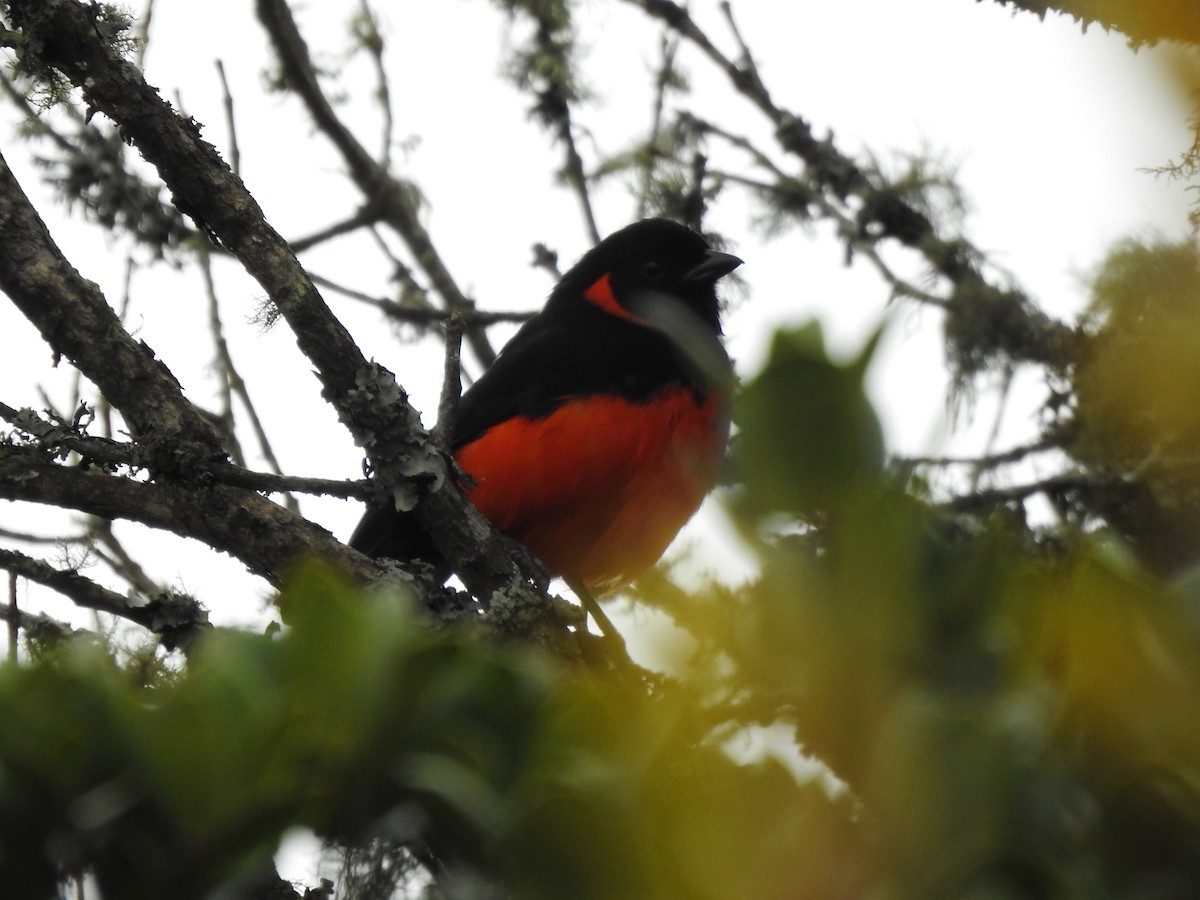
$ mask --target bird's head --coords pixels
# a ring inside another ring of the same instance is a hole
[[[672,328],[680,313],[688,312],[715,332],[720,333],[719,306],[715,286],[717,281],[743,263],[738,257],[710,248],[704,238],[684,226],[665,219],[646,219],[630,225],[610,235],[585,254],[565,275],[551,297],[551,302],[577,302],[580,297],[610,314],[662,331]]]

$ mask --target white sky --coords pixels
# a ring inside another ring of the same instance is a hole
[[[1138,170],[1165,162],[1187,147],[1186,113],[1159,80],[1155,53],[1127,51],[1122,38],[1051,16],[1044,22],[971,0],[842,0],[836,3],[736,0],[738,22],[778,103],[804,115],[821,135],[832,126],[842,152],[871,151],[886,164],[893,153],[932,151],[956,167],[971,207],[966,234],[1050,310],[1067,316],[1085,301],[1081,276],[1094,269],[1112,242],[1127,235],[1179,237],[1187,231],[1185,190]],[[420,137],[396,158],[430,201],[424,219],[461,285],[488,309],[537,309],[550,286],[545,274],[529,267],[533,242],[550,242],[566,266],[587,246],[573,196],[552,184],[561,157],[526,117],[527,102],[499,77],[503,21],[488,2],[382,2],[392,49],[388,64],[400,138]],[[288,237],[300,237],[352,211],[359,201],[326,141],[315,135],[294,99],[263,94],[264,39],[248,4],[228,4],[217,17],[211,5],[158,0],[147,63],[147,77],[203,124],[205,137],[224,150],[229,146],[214,59],[223,60],[234,91],[243,177],[277,228]],[[747,286],[726,320],[729,346],[743,374],[754,372],[773,327],[819,317],[837,351],[850,355],[884,314],[887,289],[864,262],[849,268],[824,227],[767,241],[753,229],[743,202],[716,208],[710,223],[733,240]],[[228,263],[218,269],[228,339],[289,473],[354,478],[362,458],[326,406],[284,323],[265,334],[249,320],[263,293]],[[619,151],[649,117],[648,73],[654,65],[658,35],[632,7],[590,0],[580,15],[595,102],[577,115],[600,153]],[[949,446],[938,321],[934,313],[899,310],[869,383],[895,452],[935,453]],[[195,272],[142,272],[135,283],[134,326],[196,398],[208,403],[206,309]],[[148,537],[154,576],[197,593],[222,623],[262,620],[243,598],[267,594],[235,561],[189,550],[170,536]],[[123,272],[121,249],[95,230],[65,221],[13,136],[11,109],[0,106],[0,147],[69,257],[117,303]],[[67,383],[34,331],[10,306],[0,304],[0,400],[41,408],[37,384],[68,408]],[[403,344],[368,311],[327,294],[366,352],[395,370],[420,409],[434,409],[441,348]],[[685,103],[703,116],[745,127],[768,148],[770,130],[693,51],[680,57],[696,91]],[[310,270],[368,292],[385,293],[388,273],[379,258],[338,242],[303,257]],[[349,3],[308,0],[298,7],[309,44],[333,64],[344,46]],[[379,142],[366,60],[353,62],[345,109],[369,147]],[[725,566],[732,538],[717,512],[707,509],[688,533],[710,565]],[[343,538],[360,515],[354,503],[308,499],[304,512]],[[597,195],[601,229],[614,231],[634,214],[628,190],[615,182]],[[728,53],[736,52],[712,0],[693,0],[694,15]],[[957,451],[978,450],[991,422],[984,402],[976,426],[954,437]],[[51,522],[44,512],[0,502],[0,525]],[[1013,441],[1028,433],[1032,404],[1013,402],[1004,432]]]

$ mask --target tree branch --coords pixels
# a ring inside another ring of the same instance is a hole
[[[347,165],[351,177],[373,209],[379,209],[379,217],[400,235],[419,265],[451,311],[471,311],[476,306],[459,288],[435,248],[428,232],[418,219],[415,198],[410,187],[391,176],[340,120],[318,83],[307,45],[299,30],[286,0],[257,0],[258,18],[266,31],[279,58],[287,87],[295,91],[305,105],[319,130],[331,140]],[[496,355],[485,332],[474,326],[465,335],[479,362],[486,367],[494,361]]]
[[[54,351],[65,356],[97,385],[111,403],[121,411],[133,435],[150,443],[165,441],[194,444],[197,457],[210,459],[224,456],[214,429],[182,395],[179,383],[148,346],[131,338],[95,284],[83,278],[63,255],[0,154],[0,288],[37,328]]]
[[[7,657],[10,662],[17,660],[19,648],[19,617],[17,583],[18,579],[17,573],[10,571],[8,580],[9,584],[8,608],[11,614],[8,623],[8,648]]]
[[[53,589],[78,606],[116,616],[135,623],[160,636],[165,649],[186,648],[209,627],[207,611],[193,597],[173,592],[166,592],[152,598],[132,599],[108,589],[74,571],[60,570],[42,561],[21,553],[0,548],[0,568]]]
[[[76,631],[65,623],[42,614],[32,613],[21,610],[10,604],[0,604],[0,621],[8,622],[10,635],[23,630],[28,635],[38,638],[52,636],[62,638],[70,635]]]
[[[735,88],[765,115],[775,128],[775,137],[783,149],[803,161],[808,179],[840,204],[853,198],[856,209],[854,219],[861,234],[877,242],[889,237],[923,255],[934,271],[955,287],[945,304],[947,339],[955,350],[953,362],[958,371],[956,380],[965,381],[998,358],[1036,362],[1060,371],[1072,365],[1076,330],[1046,315],[1020,290],[991,284],[977,266],[982,255],[965,240],[941,238],[929,216],[906,201],[894,185],[875,183],[870,175],[835,147],[831,138],[819,141],[804,118],[775,104],[741,36],[733,29],[742,54],[737,63],[721,52],[693,20],[686,8],[671,0],[624,0],[666,24],[699,49],[725,74]]]
[[[486,605],[494,597],[503,597],[526,612],[500,616],[509,624],[530,626],[540,615],[529,615],[529,607],[543,609],[542,622],[554,619],[545,593],[535,591],[487,521],[448,480],[446,466],[391,372],[367,362],[300,266],[286,241],[265,221],[261,209],[211,145],[201,139],[195,122],[178,117],[133,65],[121,58],[96,26],[97,8],[74,0],[10,0],[10,15],[39,51],[26,65],[38,72],[52,66],[78,87],[89,105],[115,121],[172,190],[176,205],[236,256],[267,293],[291,327],[303,352],[314,363],[326,397],[369,455],[374,472],[403,508],[411,508],[419,496],[414,484],[425,479],[431,486],[414,512],[470,590]],[[190,488],[126,482],[121,486],[134,495],[147,492],[146,505],[175,501],[204,509],[148,512],[132,508],[125,492],[89,485],[80,495],[96,514],[130,517],[196,537],[242,558],[255,570],[277,581],[283,560],[307,555],[335,556],[360,576],[378,576],[383,569],[350,550],[337,548],[325,531],[256,496],[225,486],[211,487],[205,505]],[[334,129],[358,176],[367,178],[394,211],[405,207],[396,196],[398,188],[340,127]],[[285,4],[261,0],[260,11],[294,37],[287,52],[304,51]],[[53,489],[42,489],[40,500],[75,507],[74,498]],[[234,535],[258,527],[263,542],[249,550]],[[428,271],[438,269],[441,261],[417,254]],[[20,495],[25,488],[7,480],[5,494]],[[75,478],[60,478],[61,485],[85,486]],[[320,118],[324,127],[332,127],[328,112]]]
[[[387,381],[383,372],[368,364],[342,325],[333,316],[283,238],[266,221],[258,205],[211,145],[200,138],[197,123],[180,118],[131,64],[120,58],[94,28],[92,6],[71,0],[22,1],[10,3],[11,14],[27,34],[37,35],[42,61],[65,74],[83,92],[86,102],[115,121],[172,190],[176,205],[233,254],[264,289],[292,329],[303,352],[315,365],[328,398],[361,440],[371,441],[373,431],[391,432],[397,448],[409,442],[414,457],[421,457],[426,439],[412,429],[393,427],[403,416],[386,416],[381,409],[373,416],[362,408],[363,380]],[[390,417],[392,425],[379,420],[363,429],[354,427],[358,417],[365,423]]]
[[[380,217],[379,211],[368,206],[357,211],[347,218],[322,229],[316,233],[289,241],[294,253],[298,254],[324,242],[346,234],[350,234],[361,228],[368,227],[378,222]]]
[[[137,471],[147,466],[147,453],[139,444],[85,434],[78,424],[42,419],[29,409],[17,410],[0,401],[0,417],[7,421],[38,446],[59,458],[65,458],[66,452],[76,453],[86,465],[100,465],[111,470],[121,466]],[[214,465],[205,472],[205,479],[262,493],[286,493],[292,491],[349,498],[364,499],[374,496],[378,489],[375,483],[367,480],[354,481],[283,475],[278,472],[259,472],[231,463]]]
[[[139,481],[119,475],[105,475],[81,466],[64,465],[53,460],[51,452],[39,448],[7,445],[0,454],[0,498],[48,504],[78,510],[107,519],[125,519],[197,539],[244,562],[253,572],[278,585],[289,564],[302,557],[331,559],[361,580],[376,580],[387,573],[384,567],[340,543],[327,531],[250,490],[217,483],[190,485]]]
[[[474,310],[462,313],[427,307],[410,306],[384,297],[379,297],[355,290],[318,275],[311,275],[314,283],[354,300],[374,306],[390,318],[405,324],[424,326],[444,326],[451,318],[456,317],[476,327],[504,323],[520,324],[532,317],[532,312],[511,312]]]

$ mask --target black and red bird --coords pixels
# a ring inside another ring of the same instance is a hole
[[[737,257],[711,249],[700,235],[672,221],[650,218],[615,232],[585,254],[552,291],[543,310],[524,324],[475,384],[463,394],[454,423],[452,449],[458,463],[474,482],[463,489],[496,528],[527,546],[552,573],[600,595],[628,583],[656,562],[714,484],[728,443],[731,366],[723,348],[715,283],[743,262]],[[365,515],[351,538],[351,545],[369,556],[427,560],[433,547],[412,516],[387,508],[372,508]]]

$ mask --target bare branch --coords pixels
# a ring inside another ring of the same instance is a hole
[[[394,128],[394,113],[392,107],[390,87],[384,60],[384,39],[379,27],[378,18],[366,0],[360,0],[360,15],[356,20],[357,26],[356,33],[361,44],[369,53],[376,76],[376,93],[382,118],[381,141],[379,165],[386,170],[390,168]]]
[[[139,67],[143,66],[145,53],[149,43],[149,35],[153,17],[155,0],[145,0],[141,14],[135,18],[137,43],[137,54],[135,59]]]
[[[162,593],[165,589],[149,575],[141,564],[136,560],[116,533],[111,520],[93,516],[89,520],[87,552],[103,561],[115,575],[124,580],[132,590],[145,596],[152,596]]]
[[[230,157],[230,168],[235,175],[240,175],[240,152],[237,138],[236,121],[234,111],[234,101],[222,60],[218,59],[215,62],[222,88],[223,102],[226,124],[230,137],[229,153]]]
[[[650,132],[645,144],[646,151],[642,166],[642,183],[638,195],[637,218],[644,218],[647,214],[647,201],[655,167],[655,163],[660,154],[659,147],[663,132],[664,116],[667,94],[674,81],[675,62],[680,40],[668,29],[664,29],[660,37],[660,61],[656,73]]]
[[[348,499],[366,500],[377,495],[379,486],[371,480],[351,480],[285,475],[276,473],[260,472],[229,466],[212,471],[212,478],[218,482],[267,494],[289,494],[293,492],[338,497]]]
[[[120,58],[96,34],[88,7],[72,0],[49,0],[43,3],[22,2],[11,4],[13,18],[42,39],[42,58],[56,67],[81,88],[88,103],[117,122],[147,160],[154,164],[171,190],[178,206],[239,259],[288,321],[302,349],[316,367],[328,397],[352,429],[357,415],[367,421],[372,417],[361,410],[351,414],[349,406],[361,406],[362,380],[383,378],[379,369],[368,364],[342,325],[332,315],[282,237],[264,219],[261,209],[211,145],[200,139],[196,123],[179,117],[132,65]],[[394,425],[403,416],[388,416],[388,422],[378,422],[380,431],[396,430],[394,448],[409,444],[417,456],[425,437]],[[371,440],[358,429],[360,440]]]
[[[9,587],[8,607],[10,615],[7,621],[8,643],[8,659],[13,662],[18,658],[20,621],[18,606],[18,594],[17,589],[18,573],[10,568],[8,581]],[[0,549],[0,553],[6,552]]]
[[[556,138],[562,143],[565,156],[563,175],[577,196],[589,236],[593,243],[599,243],[601,236],[594,213],[584,164],[576,144],[570,102],[559,94],[546,91],[539,97],[538,108],[540,117],[553,126]]]
[[[0,527],[0,538],[25,543],[39,545],[53,545],[63,543],[81,543],[87,540],[86,535],[47,536],[18,531]]]
[[[245,460],[239,458],[240,448],[233,422],[232,395],[236,395],[243,406],[258,444],[259,451],[270,469],[277,474],[282,474],[282,469],[244,381],[235,365],[224,334],[216,291],[211,270],[211,261],[206,249],[201,249],[198,255],[209,303],[209,324],[217,355],[216,361],[225,405],[222,414],[232,446],[235,460],[239,465],[246,466]],[[284,497],[286,507],[293,512],[299,513],[299,507],[295,497],[285,492]]]
[[[369,207],[365,207],[347,218],[311,235],[293,240],[289,242],[293,252],[298,254],[313,247],[330,240],[374,224],[379,221],[379,210]]]
[[[120,58],[95,30],[92,9],[73,0],[10,3],[11,17],[27,32],[39,35],[40,60],[57,68],[81,88],[88,103],[117,122],[171,188],[177,205],[230,250],[260,283],[291,326],[304,353],[313,361],[328,397],[360,443],[374,455],[376,473],[392,478],[423,474],[436,484],[445,480],[445,467],[390,373],[366,361],[342,325],[332,315],[282,237],[266,223],[260,208],[210,145],[200,139],[196,124],[179,118],[133,66]],[[162,388],[165,371],[142,345],[134,345],[94,290],[66,265],[5,166],[0,199],[0,283],[41,327],[48,340],[74,357],[118,408],[130,407],[136,432],[173,424],[215,450],[220,447],[213,429],[181,396],[173,378]],[[46,288],[28,259],[39,253],[57,260],[73,279],[55,292],[60,305],[72,305],[74,294],[90,299],[105,328],[89,328],[86,316],[79,323],[58,318],[55,307],[38,301]],[[108,344],[114,340],[129,358],[113,360]],[[466,499],[456,502],[462,514],[469,515]],[[33,248],[21,242],[41,239]]]
[[[740,51],[740,65],[745,68],[754,66],[753,57],[749,47],[738,27],[734,18],[732,6],[729,0],[722,0],[719,6],[721,12]]]
[[[220,407],[214,418],[222,433],[226,448],[236,465],[245,466],[246,461],[234,423],[232,404],[233,382],[238,377],[225,338],[215,284],[212,274],[210,253],[202,246],[197,249],[196,263],[200,273],[208,305],[209,321],[209,334],[214,345],[215,358],[213,362],[214,372],[217,382],[217,392],[220,399]]]
[[[354,300],[374,306],[389,317],[406,324],[429,326],[443,326],[454,317],[458,317],[465,323],[483,327],[501,323],[522,323],[533,316],[533,312],[497,312],[474,310],[466,312],[454,312],[426,307],[409,306],[387,298],[376,296],[355,290],[313,273],[312,278],[315,283]]]
[[[1081,491],[1100,491],[1105,485],[1120,482],[1118,478],[1097,476],[1076,472],[1067,472],[1030,482],[1007,487],[978,488],[972,493],[951,498],[944,505],[955,510],[966,511],[1015,503],[1021,503],[1033,496],[1041,494],[1051,496]]]
[[[167,649],[185,648],[201,633],[209,627],[207,612],[195,599],[180,593],[163,593],[151,598],[132,599],[108,589],[74,571],[61,570],[33,557],[0,548],[0,568],[8,570],[12,585],[18,575],[53,589],[80,607],[116,616],[137,624],[158,635]],[[10,634],[10,653],[14,625],[18,618],[12,616],[9,620]],[[10,611],[16,611],[15,589],[10,594]]]
[[[961,466],[982,469],[992,469],[1020,461],[1029,456],[1052,450],[1061,449],[1062,441],[1056,434],[1030,444],[1014,447],[1008,450],[979,456],[956,457],[952,456],[895,456],[890,459],[890,464],[911,468],[922,466],[944,467]]]

